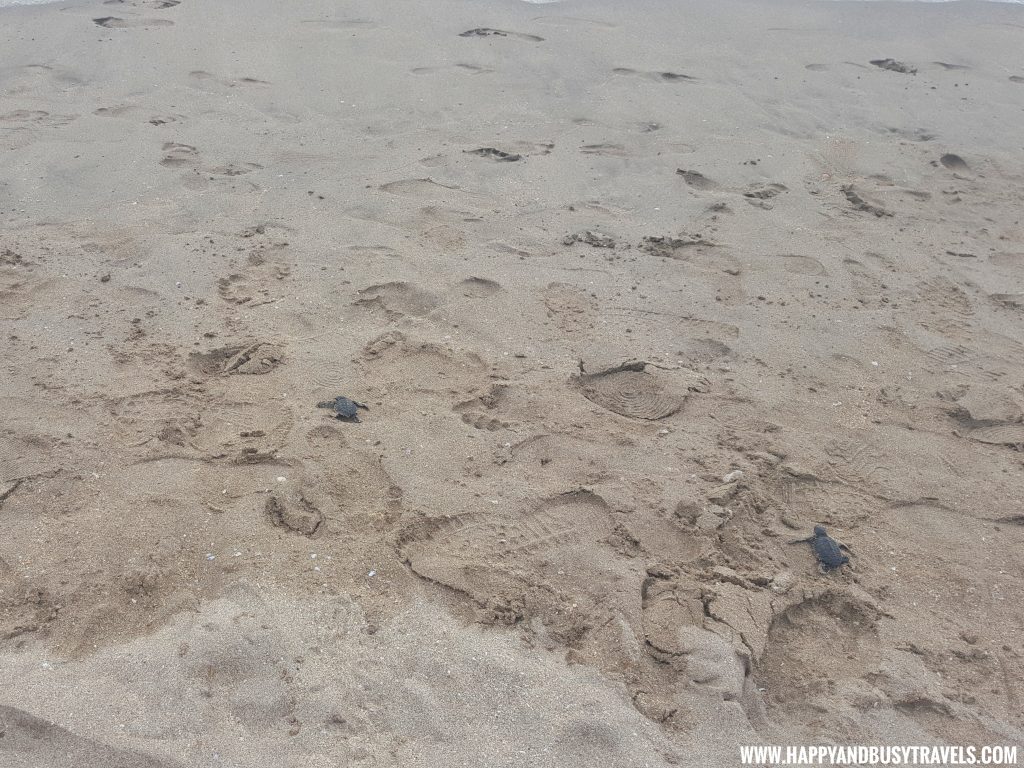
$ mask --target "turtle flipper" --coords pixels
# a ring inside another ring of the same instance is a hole
[[[823,575],[827,575],[833,572],[839,572],[845,564],[848,568],[850,562],[848,558],[843,558],[840,562],[835,565],[830,565],[819,560],[818,567],[819,572]]]
[[[792,540],[788,542],[790,544],[807,543],[812,541],[817,537],[813,536],[805,538],[796,540]]]

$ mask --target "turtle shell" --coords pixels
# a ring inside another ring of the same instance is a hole
[[[811,542],[813,550],[817,558],[827,570],[831,570],[837,568],[846,563],[849,562],[849,558],[843,553],[838,543],[827,535],[816,535]]]
[[[358,411],[360,404],[344,396],[338,396],[332,400],[319,403],[318,407],[329,409],[335,412],[336,418],[352,420],[358,421]]]

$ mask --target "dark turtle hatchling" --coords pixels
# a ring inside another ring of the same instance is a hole
[[[331,400],[318,403],[316,407],[332,410],[336,418],[344,421],[359,422],[358,409],[369,409],[366,405],[350,399],[344,396],[338,396]]]
[[[849,563],[849,557],[842,553],[851,551],[846,546],[839,543],[827,535],[826,529],[818,524],[814,529],[814,534],[810,537],[793,541],[789,543],[798,543],[809,542],[815,555],[824,571],[834,570],[845,564]]]

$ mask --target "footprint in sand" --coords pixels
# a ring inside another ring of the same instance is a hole
[[[279,237],[284,231],[276,228],[271,233],[267,225],[260,225],[241,232],[240,237],[251,240],[253,245],[242,265],[235,263],[236,271],[219,279],[217,285],[218,293],[224,301],[233,304],[244,304],[250,307],[271,303],[278,299],[272,292],[273,283],[289,278],[290,268],[281,257],[287,247],[288,243]]]
[[[941,156],[939,162],[946,168],[958,172],[970,172],[970,168],[966,162],[959,155],[948,153]]]
[[[354,305],[378,315],[389,322],[393,322],[407,315],[418,317],[426,317],[441,305],[441,299],[433,293],[403,281],[394,281],[388,283],[373,285],[358,291],[359,296]]]
[[[598,312],[596,299],[582,289],[567,283],[555,282],[549,284],[542,294],[542,300],[549,318],[553,319],[562,333],[569,334],[583,333],[592,329],[596,322]]]
[[[186,167],[208,174],[230,177],[241,176],[263,168],[261,164],[243,162],[239,163],[228,163],[210,167],[200,167],[200,154],[195,146],[173,142],[166,142],[163,146],[164,155],[160,162],[162,166],[171,168]]]
[[[459,187],[446,185],[436,182],[429,178],[418,178],[416,179],[404,179],[386,183],[379,185],[378,190],[391,194],[420,197],[428,197],[444,193],[440,190],[459,190]]]
[[[789,190],[785,185],[778,183],[759,183],[753,185],[741,193],[744,198],[751,204],[769,210],[772,206],[768,201],[774,198],[780,194]]]
[[[851,184],[842,185],[840,189],[846,199],[855,210],[872,214],[877,217],[891,217],[895,214],[878,204],[869,200]]]
[[[472,352],[455,349],[447,345],[410,339],[400,332],[390,331],[368,342],[361,355],[367,380],[375,380],[394,394],[403,393],[442,393],[446,396],[462,391],[471,391],[480,386],[488,366],[480,356]]]
[[[848,275],[854,296],[858,301],[868,306],[880,306],[889,301],[889,292],[886,287],[884,266],[872,265],[846,256],[842,262],[843,268]]]
[[[443,184],[428,177],[401,179],[379,185],[378,190],[385,193],[421,201],[429,208],[432,213],[453,216],[452,223],[465,221],[466,217],[480,215],[476,208],[487,203],[490,199],[485,195],[463,189],[456,185]],[[428,212],[425,207],[422,212]]]
[[[769,201],[784,192],[788,192],[788,188],[780,183],[774,183],[758,182],[742,190],[724,189],[717,183],[697,170],[677,168],[676,173],[683,178],[687,185],[699,191],[712,191],[722,189],[742,195],[751,205],[769,210],[774,206]]]
[[[905,74],[916,75],[917,69],[903,62],[895,60],[891,58],[880,59],[872,60],[868,63],[885,70]]]
[[[196,84],[195,88],[201,85],[212,85],[230,88],[249,86],[256,86],[271,85],[268,81],[248,76],[235,79],[227,78],[219,78],[211,73],[201,70],[189,71],[189,77]]]
[[[969,438],[978,442],[994,445],[1009,446],[1019,450],[1024,444],[1024,424],[1000,424],[973,429],[966,434]]]
[[[599,144],[582,145],[579,149],[580,153],[585,154],[622,157],[627,154],[626,149],[622,144],[599,143]]]
[[[582,395],[592,402],[615,413],[633,419],[653,421],[663,419],[678,413],[682,408],[687,396],[685,392],[677,392],[660,378],[645,372],[645,363],[631,363],[617,366],[590,374],[582,373],[573,381]]]
[[[229,375],[261,375],[271,372],[282,363],[284,355],[283,350],[277,345],[261,342],[248,344],[226,346],[204,353],[192,353],[189,359],[193,368],[202,374],[210,376]]]
[[[342,31],[364,29],[372,29],[377,27],[377,23],[368,19],[309,19],[300,21],[303,25],[328,30],[340,30]]]
[[[602,308],[602,314],[623,323],[638,323],[655,318],[661,318],[658,322],[671,324],[680,335],[692,339],[700,339],[715,343],[723,343],[737,339],[741,334],[738,326],[681,313],[654,310],[641,307],[613,306]]]
[[[630,68],[619,67],[612,70],[614,74],[640,77],[645,79],[663,82],[690,82],[695,81],[698,79],[689,75],[665,71],[643,71]]]
[[[102,117],[113,118],[119,118],[129,116],[137,112],[144,111],[142,107],[132,104],[122,104],[122,105],[107,107],[101,107],[94,110],[92,114]],[[174,115],[166,114],[160,115],[151,115],[146,121],[151,125],[158,126],[182,121],[188,119],[183,115],[178,114]]]
[[[942,276],[936,276],[920,282],[916,287],[917,296],[910,299],[921,308],[920,318],[923,325],[930,330],[955,341],[961,341],[970,338],[975,311],[969,296],[959,285]]]
[[[487,623],[514,625],[535,615],[544,621],[552,637],[567,643],[579,639],[579,623],[591,623],[604,613],[607,596],[621,593],[612,585],[625,575],[617,562],[608,558],[605,540],[616,532],[606,503],[600,496],[586,491],[577,491],[539,500],[514,514],[488,510],[450,518],[428,519],[410,526],[400,535],[400,556],[419,577],[449,587],[478,605],[479,619]],[[540,580],[522,575],[526,564],[534,565],[530,573],[559,573],[557,577]]]
[[[97,25],[105,28],[114,29],[158,27],[174,26],[174,21],[163,19],[125,19],[117,17],[101,17],[99,18],[94,18],[93,22]]]
[[[717,243],[706,239],[700,234],[690,234],[682,233],[680,237],[662,236],[645,236],[638,246],[640,250],[653,256],[684,261],[690,259],[690,249],[709,248],[717,247]]]
[[[720,188],[718,184],[698,171],[686,169],[677,169],[676,173],[681,176],[688,186],[704,191]]]
[[[522,160],[522,155],[508,152],[492,147],[484,147],[476,149],[463,151],[467,154],[472,154],[499,162],[516,162]]]
[[[175,7],[180,4],[180,0],[145,0],[141,3],[134,0],[104,0],[104,5],[115,6],[147,7],[157,10],[163,10]]]
[[[809,710],[816,713],[827,712],[821,705],[839,687],[846,689],[853,685],[879,684],[882,657],[878,633],[879,611],[868,604],[836,591],[828,591],[779,611],[773,616],[767,635],[764,652],[757,659],[755,677],[769,707],[781,717],[801,720]],[[825,653],[834,661],[826,666],[816,662]]]
[[[303,493],[301,489],[288,487],[276,491],[268,497],[264,506],[264,513],[273,526],[311,538],[321,531],[326,516],[311,497],[309,492]]]
[[[193,165],[197,164],[199,160],[199,154],[197,148],[190,145],[171,142],[165,142],[162,148],[164,155],[159,164],[166,167],[177,167]]]
[[[478,299],[488,298],[498,293],[502,290],[502,286],[497,282],[491,279],[473,276],[461,281],[458,289],[464,297]]]
[[[987,444],[1015,446],[1024,445],[1024,413],[1017,395],[1011,388],[981,384],[971,384],[964,393],[956,397],[956,405],[948,410],[950,415],[966,437]]]
[[[105,107],[101,107],[94,110],[93,114],[97,116],[106,117],[120,117],[123,115],[139,109],[139,107],[132,105],[119,105],[121,106]]]
[[[276,300],[272,295],[268,283],[264,276],[239,273],[233,273],[218,280],[217,287],[218,293],[223,300],[229,303],[234,304],[253,306],[270,303]],[[277,279],[282,279],[288,274],[277,275]]]
[[[777,257],[781,261],[784,271],[794,274],[813,276],[820,276],[826,274],[825,266],[816,258],[799,255],[787,254],[783,254]]]
[[[981,367],[982,357],[980,353],[962,344],[950,343],[941,343],[929,347],[913,344],[917,351],[922,353],[927,367],[937,371],[948,371],[962,369],[971,366],[979,370],[982,375],[986,373]]]
[[[458,413],[463,422],[478,430],[495,431],[510,427],[510,422],[501,418],[500,407],[506,398],[507,385],[492,384],[486,393],[479,396],[456,403],[452,408],[453,412]]]
[[[56,127],[66,125],[76,119],[78,115],[70,115],[52,114],[48,112],[39,110],[17,110],[0,115],[0,123],[14,124],[15,127],[31,125],[37,127],[45,126]]]
[[[998,252],[991,255],[989,261],[993,266],[1016,270],[1018,269],[1024,271],[1024,252]]]
[[[42,64],[30,64],[4,70],[4,96],[8,98],[21,95],[36,99],[48,94],[61,94],[84,85],[86,80],[69,69]]]
[[[231,177],[243,175],[250,173],[254,171],[263,169],[262,165],[254,163],[230,163],[203,169],[205,173]]]
[[[460,37],[513,37],[534,42],[540,42],[545,39],[535,35],[490,28],[474,28],[459,34]]]
[[[420,75],[443,73],[454,71],[458,73],[463,73],[473,75],[484,74],[494,72],[491,68],[465,63],[457,63],[450,66],[427,66],[417,67],[410,70],[413,74]]]
[[[396,322],[408,316],[420,318],[437,319],[438,311],[452,302],[467,299],[473,300],[490,298],[502,290],[501,285],[495,281],[480,277],[470,277],[460,282],[441,294],[422,288],[405,281],[396,281],[368,286],[359,290],[353,305],[381,318],[387,322]]]
[[[1001,306],[1017,310],[1024,309],[1024,293],[1016,292],[1018,293],[994,293],[989,295],[989,298],[997,304]]]

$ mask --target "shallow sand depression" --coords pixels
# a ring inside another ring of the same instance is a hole
[[[82,766],[737,766],[740,744],[1021,744],[1024,387],[1024,231],[1021,226],[1022,7],[1010,4],[791,2],[606,3],[445,0],[427,3],[116,0],[0,9],[0,410],[0,764],[14,768]],[[822,573],[806,539],[817,524],[851,550],[849,565]],[[316,406],[339,395],[364,404],[353,421]]]

